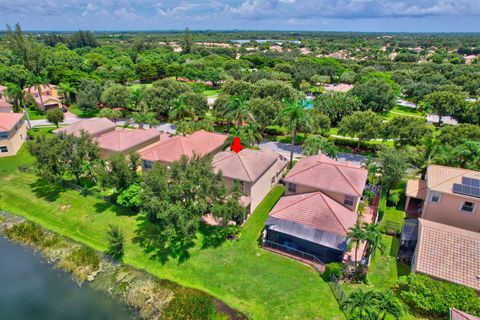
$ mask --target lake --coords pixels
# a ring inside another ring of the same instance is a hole
[[[136,319],[136,314],[122,305],[101,292],[88,287],[88,285],[78,286],[70,274],[54,268],[30,248],[21,246],[13,243],[0,236],[0,319],[19,320],[49,320],[53,319],[58,320],[66,319],[71,320],[100,320],[113,319],[117,320]]]

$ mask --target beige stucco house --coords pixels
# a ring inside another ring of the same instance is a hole
[[[47,85],[42,85],[38,87],[34,86],[26,89],[25,90],[26,95],[34,101],[40,111],[45,111],[52,108],[62,108],[62,102],[61,98],[58,93],[57,86],[50,84],[45,84]]]
[[[480,211],[479,207],[480,203],[480,172],[466,169],[449,167],[437,165],[430,165],[427,169],[426,180],[408,180],[406,190],[406,204],[405,211],[408,216],[417,217],[460,228],[477,232],[480,232]]]
[[[126,153],[139,150],[160,141],[160,134],[158,130],[154,128],[146,129],[129,129],[117,128],[114,130],[103,134],[97,137],[95,140],[100,150],[100,155],[101,159],[108,159],[112,154],[119,153]]]
[[[23,114],[17,113],[0,113],[0,157],[11,156],[15,155],[19,150],[25,141],[27,137],[27,127],[25,122],[23,118]]]
[[[275,152],[270,150],[260,150],[244,149],[237,153],[230,151],[224,151],[217,154],[213,157],[212,163],[216,172],[221,172],[223,176],[223,180],[225,185],[230,188],[236,183],[239,184],[244,195],[241,199],[242,203],[250,214],[260,203],[272,188],[282,177],[286,169],[288,162],[286,158]]]

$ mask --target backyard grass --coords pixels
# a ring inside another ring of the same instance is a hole
[[[28,108],[27,113],[28,111],[29,119],[31,120],[35,120],[46,119],[46,113],[42,112],[35,108]]]
[[[402,182],[398,188],[391,190],[391,193],[397,192],[400,196],[400,201],[394,206],[388,204],[387,199],[387,195],[384,193],[382,193],[382,197],[379,205],[381,211],[383,206],[384,210],[384,214],[380,222],[380,226],[384,226],[388,229],[397,230],[395,231],[400,232],[403,225],[405,214],[404,215],[405,199],[405,191],[406,183]]]
[[[210,97],[214,97],[218,96],[218,95],[220,91],[221,90],[211,89],[207,89],[202,92],[205,96]]]
[[[240,240],[222,242],[218,234],[219,229],[211,227],[202,227],[192,247],[188,248],[188,253],[172,251],[168,261],[161,260],[154,246],[146,249],[140,245],[138,230],[147,230],[148,224],[139,216],[131,215],[119,207],[93,197],[81,194],[77,191],[43,182],[33,175],[17,171],[17,165],[31,163],[32,159],[24,146],[16,157],[4,158],[0,159],[0,209],[22,216],[58,233],[102,251],[107,248],[106,231],[110,224],[117,225],[123,232],[127,241],[124,261],[128,264],[146,271],[158,277],[176,282],[183,286],[195,288],[209,293],[254,319],[345,319],[327,283],[311,268],[292,260],[259,248],[258,241],[269,211],[283,194],[283,187],[275,187],[258,207],[242,228]]]
[[[78,117],[83,118],[89,118],[96,117],[98,114],[100,110],[100,109],[97,108],[96,110],[90,112],[86,112],[81,110],[74,104],[73,104],[69,107],[68,111],[74,114]]]

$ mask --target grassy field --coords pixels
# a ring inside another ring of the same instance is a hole
[[[283,187],[275,187],[255,211],[242,228],[240,240],[223,242],[218,235],[218,229],[202,227],[193,246],[186,251],[172,251],[165,261],[153,247],[139,245],[145,238],[137,231],[148,230],[148,224],[139,216],[132,216],[117,206],[79,192],[42,182],[34,175],[16,171],[18,165],[33,162],[24,147],[16,157],[4,158],[0,159],[0,208],[38,223],[47,228],[102,251],[106,249],[107,243],[105,234],[109,224],[117,225],[124,233],[127,240],[125,255],[125,263],[144,270],[160,278],[167,279],[188,287],[196,288],[211,294],[254,319],[340,319],[344,318],[330,289],[317,273],[310,268],[290,259],[265,251],[258,246],[258,240],[269,211],[283,193]]]
[[[207,89],[202,92],[205,96],[210,97],[214,97],[218,96],[218,95],[220,91],[221,90],[211,89]]]
[[[383,117],[387,120],[391,120],[393,117],[400,116],[407,116],[421,118],[425,119],[425,123],[426,121],[426,117],[419,111],[418,110],[407,107],[401,106],[396,106],[386,115]]]

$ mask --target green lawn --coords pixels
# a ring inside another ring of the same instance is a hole
[[[72,113],[81,118],[89,118],[96,117],[98,114],[100,110],[100,109],[90,112],[85,112],[81,110],[74,104],[73,104],[69,107],[68,111]]]
[[[425,123],[426,121],[426,117],[419,111],[418,110],[407,107],[401,106],[396,106],[387,114],[383,117],[387,120],[391,120],[393,117],[400,116],[408,116],[421,118],[425,119]]]
[[[46,119],[46,113],[42,112],[35,108],[28,108],[28,113],[30,121],[31,120],[35,120]]]
[[[218,96],[218,95],[220,91],[221,90],[211,89],[207,89],[202,92],[205,96],[210,97],[214,97]]]
[[[219,242],[215,235],[215,229],[203,227],[197,238],[193,247],[188,250],[189,258],[182,262],[177,258],[171,258],[165,262],[156,257],[155,250],[146,253],[138,243],[134,243],[135,231],[146,223],[138,216],[131,216],[120,208],[93,197],[81,194],[76,191],[40,182],[34,175],[18,172],[15,167],[20,164],[33,162],[24,147],[16,157],[0,159],[0,208],[31,220],[63,235],[102,251],[106,249],[107,243],[105,236],[108,224],[118,225],[125,235],[127,242],[125,256],[126,263],[146,271],[158,277],[170,280],[185,286],[199,289],[211,294],[254,319],[343,319],[343,315],[329,287],[316,272],[309,267],[287,258],[265,251],[258,246],[258,240],[269,211],[283,193],[283,187],[275,187],[250,217],[242,229],[240,239],[236,241]]]
[[[382,220],[380,221],[380,225],[390,228],[396,229],[399,233],[403,225],[405,214],[404,215],[405,201],[405,191],[406,183],[402,182],[400,186],[396,189],[392,189],[391,192],[398,192],[400,195],[400,200],[396,206],[389,206],[387,203],[387,199],[385,193],[383,193],[379,204],[380,210],[384,206],[384,214]]]

